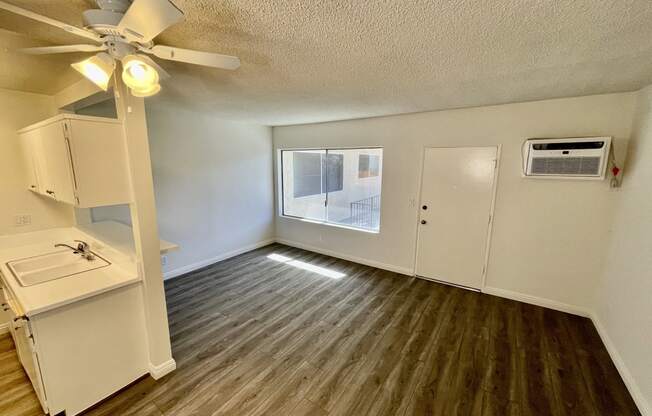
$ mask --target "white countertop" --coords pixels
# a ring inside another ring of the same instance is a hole
[[[83,299],[140,281],[135,262],[128,256],[77,228],[72,227],[47,230],[15,235],[3,236],[0,240],[0,270],[4,284],[10,291],[25,315],[31,316]],[[57,251],[54,247],[54,243],[65,243],[73,245],[74,238],[88,242],[92,250],[111,263],[109,266],[26,287],[21,286],[7,266],[7,262]]]

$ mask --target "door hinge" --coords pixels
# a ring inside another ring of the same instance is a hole
[[[491,224],[492,219],[492,215],[489,215],[488,224]]]

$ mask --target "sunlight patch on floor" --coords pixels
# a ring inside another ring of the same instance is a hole
[[[310,264],[302,261],[297,260],[278,254],[274,253],[267,256],[268,259],[283,263],[308,271],[322,275],[331,278],[335,279],[339,279],[346,276],[346,274],[330,269]]]

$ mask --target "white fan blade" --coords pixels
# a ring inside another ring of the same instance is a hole
[[[230,70],[236,70],[240,65],[240,61],[237,57],[218,54],[185,49],[161,45],[157,45],[148,50],[144,49],[145,52],[149,52],[162,59],[170,60]]]
[[[178,22],[184,18],[183,12],[176,7],[173,3],[168,0],[134,0],[118,25],[119,30],[128,40],[143,43],[147,43],[167,28]]]
[[[54,54],[61,53],[84,52],[89,52],[102,51],[107,49],[107,47],[103,45],[96,46],[94,45],[80,44],[82,45],[67,45],[57,46],[37,47],[18,49],[19,52],[32,55]]]
[[[60,28],[70,33],[93,40],[101,44],[102,40],[101,37],[97,34],[91,31],[73,26],[38,14],[2,1],[0,1],[0,8],[16,14]]]

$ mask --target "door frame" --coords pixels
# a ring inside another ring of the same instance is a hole
[[[488,270],[488,265],[491,247],[493,228],[495,217],[495,209],[500,168],[501,162],[502,144],[495,144],[493,145],[480,145],[450,146],[423,146],[421,153],[421,158],[419,172],[419,176],[416,206],[415,237],[414,251],[413,274],[416,277],[458,287],[469,290],[484,292],[486,285],[486,278]],[[474,288],[455,284],[417,275],[417,265],[418,259],[420,230],[419,223],[421,219],[421,202],[423,186],[423,175],[425,167],[425,160],[426,150],[430,149],[471,148],[477,148],[480,147],[496,147],[496,162],[491,192],[492,196],[490,207],[490,218],[488,226],[485,247],[485,254],[482,277],[480,288]]]

